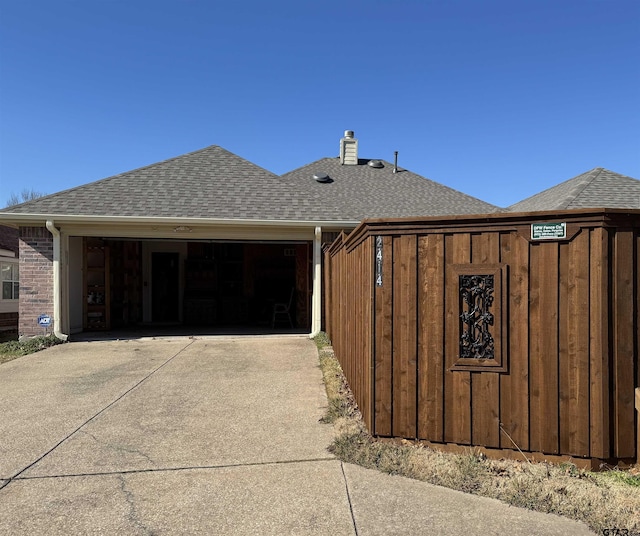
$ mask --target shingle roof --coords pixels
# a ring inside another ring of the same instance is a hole
[[[596,168],[575,177],[508,207],[506,210],[512,212],[526,212],[548,210],[558,210],[578,208],[640,208],[640,181],[636,179],[601,168]]]
[[[339,158],[324,158],[287,173],[281,177],[288,182],[304,185],[305,189],[313,194],[323,208],[323,213],[333,218],[339,216],[345,219],[358,220],[369,218],[489,213],[498,210],[495,206],[401,168],[393,174],[393,164],[381,160],[384,167],[377,169],[368,165],[369,160],[360,159],[358,165],[341,165]],[[324,173],[330,177],[331,183],[318,183],[313,180],[313,174]]]
[[[392,174],[392,165],[385,162],[382,169],[372,169],[364,159],[357,166],[342,166],[337,158],[326,158],[280,176],[274,174],[218,146],[211,146],[204,149],[11,207],[0,212],[28,214],[106,216],[128,216],[313,221],[359,221],[366,217],[391,217],[494,212],[497,207],[404,170]],[[322,185],[313,179],[313,174],[321,171],[328,174],[333,181]]]
[[[14,213],[104,216],[122,216],[263,219],[298,219],[306,213],[305,199],[295,199],[284,189],[278,176],[218,146],[211,146],[200,150],[11,207],[5,211]]]

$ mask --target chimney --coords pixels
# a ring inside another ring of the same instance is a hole
[[[346,130],[344,136],[340,141],[340,163],[343,165],[358,165],[358,140],[354,138],[354,132],[350,130]]]

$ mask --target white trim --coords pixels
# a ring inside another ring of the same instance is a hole
[[[70,236],[88,236],[110,238],[172,240],[184,241],[197,240],[223,240],[240,241],[244,240],[285,241],[313,241],[313,228],[285,228],[250,226],[190,226],[190,230],[182,231],[174,231],[176,225],[174,221],[173,225],[151,225],[147,224],[137,225],[90,225],[66,224],[62,229]]]
[[[53,220],[46,220],[46,227],[53,236],[53,279],[54,321],[53,330],[56,337],[64,341],[68,340],[68,335],[61,333],[61,272],[60,268],[61,256],[60,232],[55,226]]]
[[[321,320],[322,302],[321,298],[322,278],[322,268],[321,264],[322,256],[321,248],[322,232],[322,228],[318,225],[315,230],[313,249],[313,282],[312,305],[312,321],[310,339],[319,334],[321,330]]]
[[[264,226],[290,228],[295,227],[311,229],[319,226],[327,228],[341,229],[345,227],[357,226],[360,222],[359,220],[344,220],[328,221],[252,219],[208,218],[173,217],[114,216],[76,215],[42,214],[30,214],[4,212],[0,214],[0,221],[5,220],[14,224],[25,224],[25,222],[40,222],[55,219],[58,225],[62,223],[80,223],[89,224],[93,223],[124,224],[163,224],[200,225],[249,226],[260,227]]]

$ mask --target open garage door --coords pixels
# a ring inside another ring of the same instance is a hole
[[[309,332],[311,323],[312,249],[311,242],[142,240],[103,238],[75,238],[82,253],[82,281],[71,295],[82,302],[70,304],[72,318],[82,316],[82,331],[144,330],[159,333],[179,328],[182,333],[228,332]]]

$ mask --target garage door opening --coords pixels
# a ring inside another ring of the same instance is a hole
[[[75,238],[82,257],[82,288],[70,288],[70,309],[71,323],[83,331],[143,330],[147,332],[167,332],[179,330],[183,333],[234,333],[309,332],[311,323],[312,251],[311,242],[250,242],[112,239],[100,238]]]

